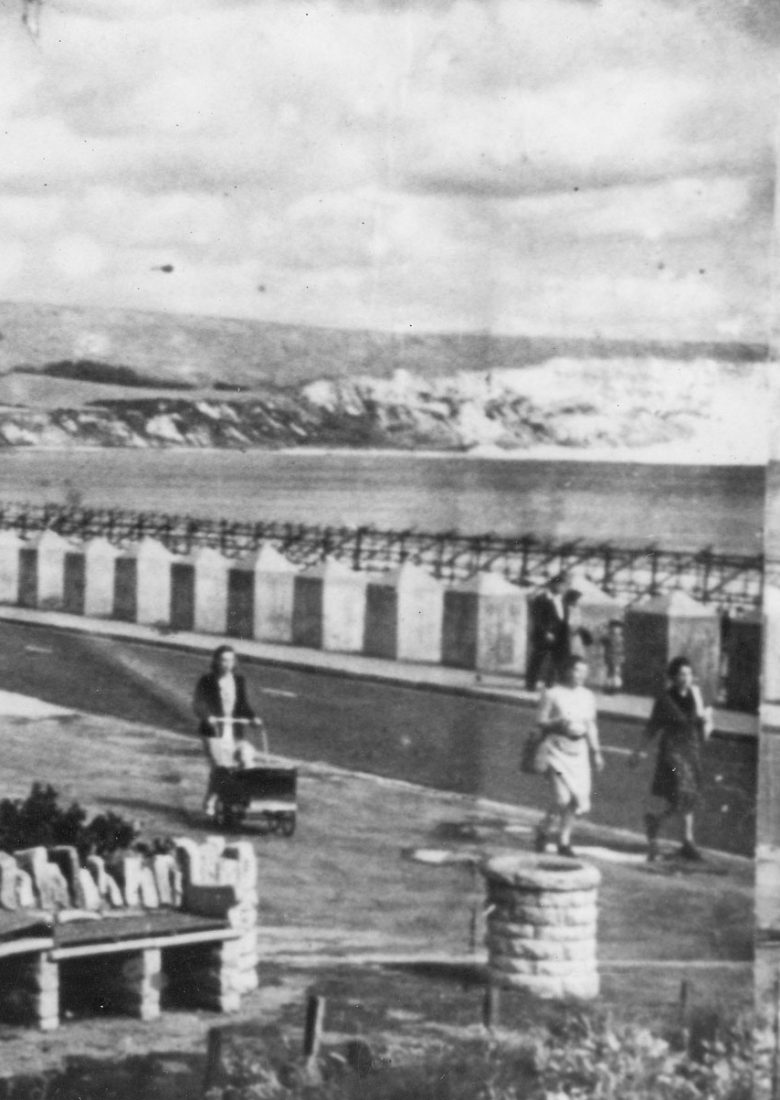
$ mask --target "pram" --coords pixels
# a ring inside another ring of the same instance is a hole
[[[297,813],[297,768],[266,764],[245,766],[240,759],[242,752],[232,737],[232,725],[249,725],[251,720],[239,719],[211,718],[211,723],[223,727],[218,734],[207,741],[208,752],[214,768],[212,789],[216,799],[215,820],[217,825],[226,829],[235,829],[245,826],[253,826],[288,837],[295,832]],[[261,726],[262,754],[267,761],[270,754],[266,730]]]

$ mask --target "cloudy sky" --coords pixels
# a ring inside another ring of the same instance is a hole
[[[780,21],[775,0],[181,0],[44,0],[37,42],[20,25],[20,0],[0,0],[0,298],[169,310],[338,326],[648,337],[763,340],[766,336]]]

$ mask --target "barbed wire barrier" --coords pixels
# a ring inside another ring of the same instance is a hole
[[[359,571],[382,572],[408,562],[420,565],[443,582],[463,581],[486,569],[504,576],[509,581],[528,587],[543,586],[555,572],[576,571],[607,593],[629,602],[681,590],[698,601],[729,610],[760,609],[764,574],[764,556],[723,553],[706,547],[694,552],[672,550],[657,546],[635,547],[580,539],[557,541],[533,536],[464,535],[454,531],[383,530],[372,527],[335,527],[273,521],[239,521],[57,504],[0,503],[0,528],[28,537],[49,529],[65,537],[83,540],[101,537],[120,547],[152,536],[174,553],[185,554],[210,546],[229,558],[238,558],[269,544],[295,564],[304,567],[335,558]]]

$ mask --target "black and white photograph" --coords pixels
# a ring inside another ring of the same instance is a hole
[[[0,1100],[780,1100],[780,474],[775,211],[780,9],[767,0],[0,0]]]

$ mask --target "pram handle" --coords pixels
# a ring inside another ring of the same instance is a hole
[[[235,725],[253,725],[259,727],[260,733],[262,740],[264,755],[268,756],[270,753],[266,728],[264,722],[259,718],[248,719],[246,718],[233,718],[218,716],[211,716],[208,720],[210,724],[219,726],[228,724]]]
[[[210,716],[207,721],[212,724],[239,724],[243,725],[262,724],[262,720],[258,718],[249,719],[247,718],[236,718],[217,716]]]

